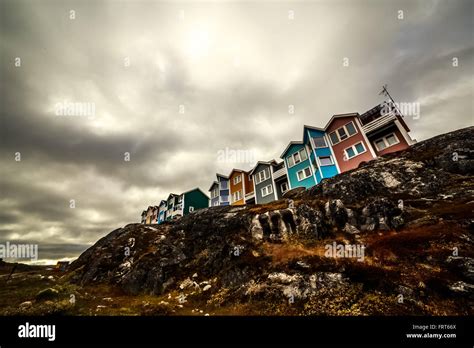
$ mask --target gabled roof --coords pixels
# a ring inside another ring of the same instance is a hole
[[[304,144],[303,141],[291,141],[287,146],[283,152],[280,156],[280,158],[284,158],[284,156],[289,149],[292,145],[302,145]]]
[[[216,173],[216,177],[218,178],[221,177],[225,179],[229,179],[229,177],[225,175],[218,173]]]
[[[336,118],[349,117],[359,117],[359,113],[357,112],[352,112],[354,113],[337,114],[332,116],[331,118],[324,128],[325,131],[332,123]]]
[[[257,167],[261,164],[271,165],[275,165],[278,163],[273,159],[269,161],[258,161],[256,165],[248,172],[249,175],[253,175],[254,172]]]
[[[246,173],[246,171],[240,169],[234,168],[233,168],[230,173],[228,177],[229,179],[233,174],[235,172]]]
[[[163,204],[167,204],[167,201],[165,200],[161,200],[160,202],[160,206]]]
[[[314,130],[318,131],[325,132],[325,129],[317,127],[306,125],[304,125],[303,128],[303,143],[306,143],[306,138],[307,134],[306,130],[308,129],[310,130]]]
[[[220,184],[216,181],[214,181],[210,187],[208,191],[212,191],[212,189],[214,186]]]
[[[170,198],[171,197],[176,197],[179,195],[172,193],[171,192],[166,200],[167,202]]]
[[[180,195],[184,195],[193,191],[198,190],[205,196],[209,199],[209,198],[199,187],[195,187],[197,188],[194,188],[185,192],[184,192]]]

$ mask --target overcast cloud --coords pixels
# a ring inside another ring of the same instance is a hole
[[[303,123],[323,127],[333,114],[365,111],[382,101],[379,91],[386,82],[394,100],[401,102],[420,102],[420,119],[407,118],[413,137],[419,140],[473,124],[474,12],[472,1],[372,1],[238,2],[78,1],[10,1],[0,0],[0,42],[1,54],[0,243],[11,242],[39,243],[40,261],[74,257],[105,234],[130,222],[138,222],[141,211],[149,205],[155,205],[170,192],[179,193],[198,186],[206,193],[217,172],[227,173],[234,167],[250,169],[254,163],[230,163],[219,159],[218,150],[250,150],[256,160],[277,159],[289,141],[301,139]],[[65,101],[95,104],[95,116],[56,116],[57,104]],[[349,58],[349,66],[343,67],[343,58]],[[126,152],[130,153],[130,162],[123,160]],[[289,105],[294,105],[294,115],[288,112]],[[75,200],[76,208],[70,208],[70,199]],[[21,161],[15,161],[16,152],[21,154]],[[459,66],[453,67],[453,58],[457,58]],[[17,56],[22,66],[15,66]]]

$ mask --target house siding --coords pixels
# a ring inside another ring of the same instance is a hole
[[[267,168],[270,172],[271,173],[271,170],[270,165],[263,164],[259,164],[255,170],[254,172],[253,179],[255,183],[255,195],[256,203],[259,204],[263,204],[271,202],[275,200],[275,196],[273,193],[264,197],[263,197],[261,193],[261,189],[265,187],[265,186],[272,185],[272,189],[274,193],[275,191],[275,187],[271,174],[270,177],[269,178],[263,181],[258,184],[256,184],[255,177],[259,172]]]
[[[299,163],[290,168],[288,165],[288,157],[297,152],[303,148],[307,152],[303,144],[293,144],[286,152],[284,160],[287,167],[288,175],[288,180],[290,184],[292,189],[298,187],[302,187],[309,188],[317,184],[314,175],[314,170],[313,166],[310,161],[310,155],[306,160]],[[297,177],[297,172],[305,168],[310,166],[312,175],[304,180],[299,181]]]
[[[252,179],[248,173],[244,173],[244,177],[245,193],[246,194],[252,193],[254,190],[253,183]]]
[[[203,193],[198,189],[195,189],[195,190],[185,193],[184,198],[184,209],[183,214],[186,215],[190,213],[189,211],[189,207],[192,206],[194,207],[194,210],[202,209],[203,208],[207,208],[209,203],[209,198]]]
[[[277,199],[281,199],[283,197],[283,193],[281,189],[281,184],[286,183],[287,183],[288,186],[288,183],[286,176],[284,179],[280,179],[274,182],[274,188],[277,194]]]
[[[394,125],[394,127],[387,130],[387,131],[380,133],[375,136],[371,137],[369,137],[369,141],[373,144],[373,148],[377,156],[382,156],[386,154],[406,149],[410,146],[409,145],[398,128]],[[399,141],[399,143],[395,145],[388,147],[381,151],[377,150],[377,148],[375,145],[375,141],[379,139],[384,136],[391,134],[391,132],[395,134]]]
[[[234,171],[229,177],[231,206],[232,205],[245,205],[244,188],[244,183],[245,179],[243,178],[243,173],[238,171]],[[233,201],[233,193],[240,191],[241,191],[242,198],[241,199],[237,201]],[[234,183],[234,178],[240,176],[242,177],[242,179],[239,183],[235,184]]]

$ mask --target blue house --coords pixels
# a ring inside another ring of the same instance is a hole
[[[166,220],[167,202],[166,200],[161,200],[159,207],[158,214],[158,225]]]
[[[217,180],[213,182],[209,190],[211,198],[208,206],[225,206],[230,204],[229,196],[230,194],[229,181],[229,177],[221,174],[216,174]]]
[[[309,188],[314,186],[319,183],[322,179],[331,177],[339,173],[339,170],[326,135],[323,129],[305,125],[303,131],[303,141],[291,141],[280,157],[285,161],[287,171],[288,183],[290,189],[300,187]]]
[[[324,130],[320,128],[305,125],[303,131],[303,142],[308,152],[309,157],[316,180],[316,184],[320,183],[322,179],[332,177],[340,173],[337,162],[327,136]]]

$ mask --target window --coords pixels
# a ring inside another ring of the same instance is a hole
[[[365,152],[366,150],[362,142],[360,142],[350,147],[345,149],[345,155],[346,159],[350,159],[356,156]]]
[[[395,145],[399,143],[399,141],[395,133],[391,133],[382,138],[379,139],[374,142],[376,147],[378,151],[381,151],[391,146]]]
[[[219,202],[218,201],[214,201],[216,202],[213,202],[213,206],[218,206]]]
[[[305,148],[303,148],[298,151],[287,157],[288,167],[292,167],[297,164],[303,161],[307,160],[307,154]]]
[[[228,195],[222,195],[221,197],[221,201],[224,202],[228,202]]]
[[[338,129],[337,132],[339,136],[339,138],[341,141],[346,139],[348,136],[344,127],[342,127]]]
[[[346,153],[348,158],[351,158],[355,156],[355,153],[352,147],[347,149],[346,148]]]
[[[329,134],[332,144],[335,145],[340,142],[357,133],[357,131],[353,122],[352,121],[337,129]]]
[[[255,173],[256,180],[255,178],[255,183],[258,184],[263,181],[267,180],[270,176],[269,168],[265,168],[265,169],[261,171],[256,174]]]
[[[356,132],[356,130],[353,123],[351,122],[349,123],[345,126],[349,135],[350,136],[355,134]]]
[[[301,162],[301,160],[299,152],[297,152],[292,155],[294,160],[295,165],[296,164]]]
[[[365,149],[362,143],[359,143],[355,145],[356,151],[359,153],[361,153],[365,151]]]
[[[394,145],[398,142],[398,138],[397,140],[394,134],[390,134],[390,135],[386,137],[386,139],[390,146],[393,145]]]
[[[233,178],[233,181],[234,185],[235,185],[241,182],[242,176],[240,173],[239,175]]]
[[[298,181],[301,181],[311,176],[311,171],[310,167],[307,167],[297,172]]]
[[[377,148],[379,151],[383,150],[388,146],[386,146],[384,141],[383,140],[379,140],[375,142],[375,144]]]
[[[320,148],[327,147],[326,141],[324,137],[320,136],[322,137],[313,137],[313,143],[315,148]]]
[[[285,182],[281,184],[280,187],[282,193],[286,193],[284,192],[288,191],[288,184]]]
[[[218,196],[219,195],[219,191],[218,188],[216,188],[212,190],[211,193],[211,198],[214,198]]]
[[[300,150],[300,152],[301,160],[303,161],[307,159],[307,154],[305,150],[306,149],[304,149]]]
[[[337,144],[339,141],[339,140],[335,132],[331,132],[333,133],[330,133],[330,138],[333,145]]]
[[[287,157],[288,168],[289,167],[291,167],[295,165],[294,161],[292,156],[291,156]]]
[[[331,156],[320,156],[319,159],[320,165],[323,166],[333,165],[334,164]]]
[[[242,199],[242,191],[240,190],[238,191],[233,193],[233,200],[234,202],[238,201]]]
[[[262,198],[263,197],[267,196],[273,193],[273,190],[272,185],[267,185],[267,186],[261,189]]]
[[[226,180],[224,181],[220,181],[220,189],[223,189],[224,190],[228,188],[227,182]]]

